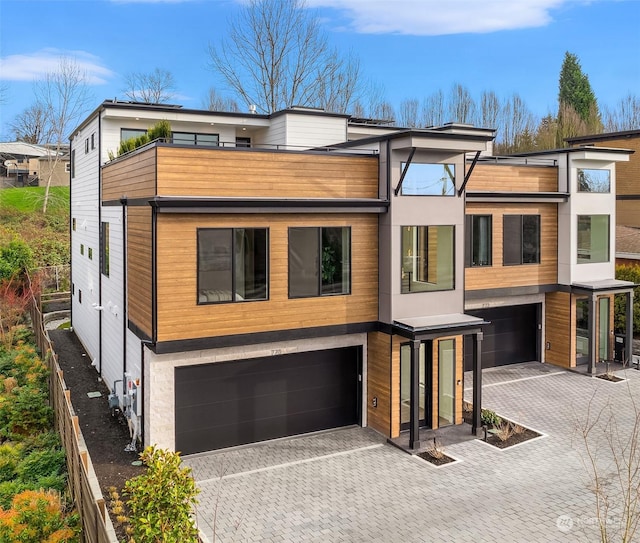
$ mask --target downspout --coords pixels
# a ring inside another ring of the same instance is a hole
[[[142,444],[144,449],[145,443],[145,436],[144,432],[145,420],[145,405],[146,385],[145,362],[145,346],[152,345],[152,342],[147,340],[141,340],[141,387],[140,402],[140,432]]]
[[[70,140],[69,155],[71,165],[69,177],[69,227],[70,251],[73,256],[73,203],[72,195],[73,189],[73,179],[72,172],[75,173],[75,164],[71,162],[75,162],[73,155],[73,145],[72,140]],[[70,256],[69,265],[69,271],[71,292],[70,315],[70,321],[73,328],[73,297],[75,294],[75,286],[73,282],[73,258]]]
[[[122,235],[123,251],[122,255],[123,269],[123,284],[122,288],[123,296],[123,322],[123,351],[122,355],[123,359],[122,369],[123,377],[127,370],[127,324],[128,314],[127,309],[128,305],[127,282],[128,275],[127,270],[127,231],[126,224],[127,198],[123,197],[120,201],[122,206]],[[123,380],[123,398],[126,393],[124,377]]]
[[[102,269],[103,262],[102,249],[104,241],[103,237],[101,216],[102,200],[102,175],[101,162],[102,138],[98,137],[98,221],[99,244],[98,249],[99,256],[98,259],[98,266],[99,270],[98,277],[98,306],[102,307]],[[102,330],[103,321],[102,316],[103,310],[98,311],[99,321],[99,330],[98,370],[99,376],[102,377],[102,341],[103,337]],[[99,113],[98,118],[98,133],[100,137],[101,133],[101,116]]]

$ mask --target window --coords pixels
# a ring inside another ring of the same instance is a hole
[[[208,146],[218,146],[219,138],[218,134],[204,134],[180,132],[172,132],[173,144]]]
[[[503,215],[503,265],[540,264],[540,215]]]
[[[268,296],[268,230],[264,228],[222,228],[218,229],[198,229],[198,304],[260,300],[266,300]]]
[[[289,297],[293,298],[350,294],[351,229],[347,227],[291,227],[289,231],[288,263],[289,267]]]
[[[578,224],[577,264],[609,262],[610,258],[609,253],[609,247],[610,229],[609,224],[610,220],[609,215],[581,215],[577,216]]]
[[[125,141],[132,138],[136,138],[147,133],[147,129],[133,129],[121,128],[121,135],[120,140]]]
[[[455,261],[454,238],[455,227],[451,225],[444,226],[402,226],[402,235],[401,248],[402,254],[401,293],[449,290],[454,290]]]
[[[251,147],[251,138],[247,137],[236,137],[236,147],[247,147],[247,148]]]
[[[88,137],[85,141],[85,153],[86,155],[89,151],[89,141]]]
[[[93,254],[92,248],[89,247],[88,250],[88,257],[91,261],[92,260]]]
[[[70,173],[71,169],[71,165],[70,162],[66,162],[68,163],[65,163],[65,173]]]
[[[94,132],[91,136],[91,149],[94,150],[95,148],[95,134]]]
[[[426,164],[411,162],[406,170],[401,189],[401,195],[426,195],[453,196],[455,193],[455,164]],[[401,163],[401,171],[405,171],[407,163]]]
[[[84,246],[82,243],[80,246],[80,254],[83,255],[84,255]]]
[[[578,191],[581,192],[604,193],[610,193],[610,170],[588,169],[578,169],[577,173],[578,179]]]
[[[102,243],[101,248],[102,248],[101,255],[101,273],[108,277],[109,275],[110,264],[109,259],[109,248],[110,244],[109,235],[109,222],[101,222],[101,239]]]
[[[71,173],[71,178],[74,178],[75,176],[75,148],[71,153],[71,159],[70,163]]]
[[[492,215],[466,215],[466,231],[465,266],[471,267],[492,266]]]
[[[82,303],[82,292],[80,288],[78,291],[78,300],[81,305]]]
[[[72,221],[72,230],[75,231],[76,231],[76,218],[73,218]]]

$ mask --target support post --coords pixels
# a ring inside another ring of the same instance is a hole
[[[596,371],[597,356],[596,341],[597,333],[596,335],[597,309],[597,297],[595,293],[590,295],[589,308],[588,322],[589,344],[589,374],[595,375]]]
[[[410,369],[411,379],[410,402],[411,402],[410,417],[410,427],[409,444],[411,449],[420,449],[419,426],[419,404],[419,363],[420,347],[421,341],[416,339],[410,341],[411,361]]]
[[[625,356],[626,360],[623,360],[623,364],[627,364],[631,366],[633,362],[633,305],[634,291],[630,290],[626,295],[626,343]]]
[[[482,406],[482,358],[481,354],[482,350],[481,346],[483,338],[483,332],[480,331],[473,335],[473,401],[472,424],[472,433],[476,436],[478,431],[482,426],[481,414]]]

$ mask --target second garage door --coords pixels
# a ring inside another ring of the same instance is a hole
[[[176,428],[176,449],[184,454],[188,454],[358,423],[360,386],[359,373],[360,347],[345,348],[292,354],[254,359],[176,368],[175,374]]]
[[[527,304],[514,306],[468,311],[467,313],[490,321],[490,324],[484,327],[484,338],[482,342],[482,367],[486,368],[517,363],[539,360],[538,351],[538,327],[541,304]],[[472,348],[472,337],[468,335],[465,339],[465,371],[471,371],[473,367]]]

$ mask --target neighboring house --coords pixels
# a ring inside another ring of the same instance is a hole
[[[45,186],[51,172],[51,186],[69,186],[70,172],[70,157],[66,145],[59,154],[49,146],[36,145],[23,142],[5,142],[0,144],[0,187]]]
[[[72,326],[129,418],[134,437],[187,454],[351,424],[369,426],[395,440],[407,429],[410,449],[420,446],[420,428],[438,428],[461,423],[465,365],[473,371],[474,430],[480,426],[481,367],[535,360],[569,367],[611,358],[612,296],[620,292],[630,297],[632,283],[614,280],[612,222],[616,162],[628,160],[628,151],[617,149],[567,149],[536,156],[489,159],[494,130],[454,124],[422,130],[394,129],[308,108],[294,108],[268,115],[210,112],[105,100],[76,130],[71,138]],[[163,118],[172,123],[171,141],[158,141],[109,162],[122,139],[138,135]]]
[[[601,147],[623,148],[635,151],[628,162],[620,164],[617,170],[616,203],[616,217],[617,237],[616,258],[618,263],[640,265],[640,130],[629,130],[568,138],[567,142],[571,145],[590,145]]]

